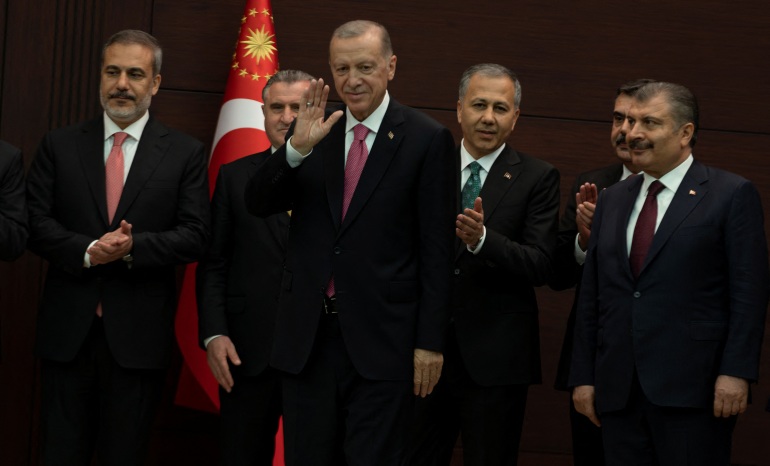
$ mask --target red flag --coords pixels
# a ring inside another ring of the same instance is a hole
[[[272,12],[270,0],[247,0],[241,22],[240,33],[231,62],[230,71],[213,143],[209,169],[210,191],[213,195],[216,178],[221,165],[265,149],[271,145],[264,131],[264,117],[262,111],[262,91],[267,80],[279,69]],[[218,390],[217,383],[209,369],[205,352],[198,345],[198,324],[195,294],[195,263],[186,268],[176,319],[176,335],[184,360],[174,403],[196,409],[216,412],[219,408]],[[276,444],[275,465],[284,464],[280,431]]]

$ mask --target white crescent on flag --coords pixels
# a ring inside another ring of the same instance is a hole
[[[216,147],[221,138],[226,134],[236,129],[245,128],[252,128],[264,131],[264,115],[262,109],[263,104],[257,100],[239,98],[237,99],[232,99],[224,103],[221,108],[212,146],[212,152]]]

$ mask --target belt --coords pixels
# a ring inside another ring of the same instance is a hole
[[[338,310],[336,308],[336,297],[332,296],[333,297],[324,296],[323,303],[323,310],[324,314],[329,315],[334,315],[338,314]]]

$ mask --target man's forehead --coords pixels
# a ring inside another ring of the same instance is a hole
[[[644,101],[640,101],[636,99],[632,99],[628,111],[629,115],[637,117],[644,116],[650,116],[667,117],[670,111],[670,105],[663,95],[659,94]]]

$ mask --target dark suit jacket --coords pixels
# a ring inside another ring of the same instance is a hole
[[[582,266],[577,263],[574,256],[575,240],[577,235],[576,214],[577,205],[575,196],[582,185],[588,182],[595,184],[599,192],[621,180],[623,172],[623,163],[617,163],[612,165],[580,174],[576,179],[568,196],[565,210],[561,217],[554,264],[554,274],[548,285],[555,290],[562,290],[576,286],[575,297],[568,318],[556,375],[555,388],[559,390],[567,390],[572,351],[575,317],[582,275]]]
[[[454,258],[453,314],[457,339],[466,370],[475,383],[486,386],[539,383],[541,379],[538,310],[534,287],[545,284],[551,271],[551,262],[556,243],[559,207],[559,173],[554,167],[545,162],[518,152],[507,146],[494,163],[481,189],[486,229],[485,243],[477,255],[470,253],[463,242],[456,238]],[[460,154],[458,149],[456,155],[456,212],[461,212],[460,177]]]
[[[0,141],[0,260],[10,261],[19,257],[25,249],[28,235],[23,161],[21,151],[7,143]]]
[[[213,335],[226,335],[232,340],[242,361],[242,365],[231,368],[249,376],[258,375],[267,367],[271,348],[289,226],[289,215],[284,212],[263,219],[247,213],[244,201],[244,191],[247,181],[270,155],[269,150],[240,159],[220,167],[212,202],[212,237],[208,252],[197,268],[197,289],[200,343]]]
[[[151,116],[143,132],[112,223],[108,224],[105,188],[103,121],[101,116],[94,120],[50,132],[44,137],[28,176],[28,202],[30,213],[30,249],[49,262],[37,323],[36,355],[56,361],[69,361],[74,358],[90,329],[98,302],[102,302],[104,331],[115,360],[122,366],[130,368],[163,368],[169,363],[173,346],[173,319],[177,297],[175,266],[197,260],[203,253],[208,236],[209,215],[206,158],[202,144],[193,138],[167,128]],[[123,261],[83,268],[84,254],[90,243],[107,232],[117,229],[122,218],[133,225],[133,266],[129,269]]]
[[[640,176],[616,184],[600,194],[592,230],[579,300],[570,386],[595,385],[598,412],[618,411],[626,405],[635,369],[643,391],[651,402],[660,406],[710,408],[713,404],[715,378],[721,374],[756,380],[768,298],[768,259],[760,199],[754,185],[739,176],[702,165],[695,161],[686,174],[660,224],[638,279],[634,280],[629,266],[626,233],[629,216],[643,181]]]
[[[319,321],[323,296],[330,277],[334,274],[339,323],[347,349],[356,370],[365,378],[375,380],[413,380],[413,349],[442,350],[447,326],[453,222],[452,152],[454,143],[450,132],[430,118],[391,99],[345,218],[341,223],[345,150],[344,145],[345,115],[300,166],[293,169],[287,164],[285,146],[266,161],[250,181],[246,190],[246,205],[252,213],[262,216],[292,209],[292,218],[271,365],[291,373],[300,373],[310,355]]]

